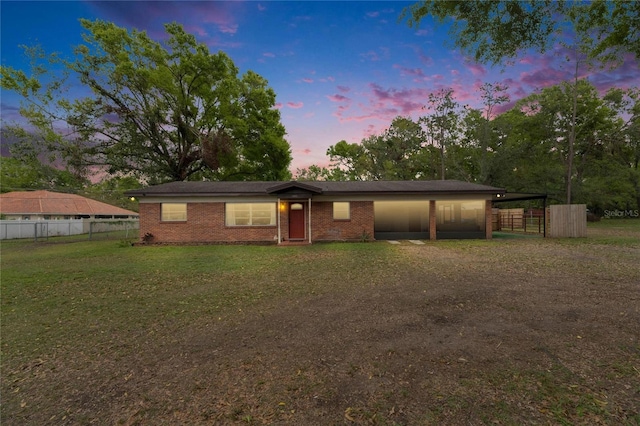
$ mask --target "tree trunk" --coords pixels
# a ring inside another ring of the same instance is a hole
[[[445,162],[445,153],[444,136],[442,130],[441,131],[440,145],[441,157],[441,180],[445,180],[445,169],[446,171]]]
[[[577,98],[578,70],[579,64],[577,46],[575,53],[576,57],[576,63],[574,77],[572,114],[571,129],[569,138],[569,142],[567,164],[566,189],[567,204],[571,204],[572,198],[572,178],[574,154],[574,147],[576,135],[577,104]]]

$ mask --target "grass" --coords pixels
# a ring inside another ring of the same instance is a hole
[[[380,244],[356,244],[318,245],[301,249],[254,246],[180,246],[130,247],[107,241],[51,245],[20,242],[3,243],[2,255],[2,324],[11,327],[9,332],[3,333],[2,352],[19,353],[27,360],[53,346],[74,345],[81,339],[88,346],[99,346],[107,336],[124,334],[133,327],[140,329],[152,328],[169,318],[176,322],[184,324],[206,315],[220,318],[235,314],[236,310],[249,308],[262,301],[274,302],[281,298],[328,291],[320,285],[327,273],[333,273],[330,257],[345,256],[344,273],[346,277],[372,265],[360,264],[359,260],[384,249]],[[303,267],[316,269],[316,281],[296,281],[295,277]],[[324,261],[315,258],[313,263],[306,261],[317,253],[328,253],[332,255]]]
[[[0,413],[2,424],[205,424],[218,423],[343,424],[522,424],[640,424],[640,344],[637,339],[638,256],[640,252],[640,220],[609,220],[589,225],[589,239],[554,239],[530,238],[428,242],[423,246],[376,243],[322,244],[297,247],[249,246],[131,246],[113,241],[56,243],[2,242],[0,324],[3,404]]]

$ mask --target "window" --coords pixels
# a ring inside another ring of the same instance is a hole
[[[406,239],[411,238],[420,239],[429,237],[429,201],[407,201],[400,200],[396,201],[375,201],[374,206],[375,228],[376,238],[383,239]]]
[[[455,229],[471,229],[484,230],[485,224],[485,214],[484,201],[477,200],[471,201],[439,201],[436,203],[437,211],[437,225],[439,229],[444,229],[448,228]]]
[[[350,220],[350,202],[333,202],[333,220]]]
[[[276,203],[227,203],[225,206],[225,222],[227,226],[274,226],[276,223]]]
[[[437,234],[437,238],[481,238],[484,236],[486,224],[485,211],[485,200],[470,200],[466,201],[458,200],[450,201],[436,201],[436,216],[437,222],[436,226]]]
[[[161,208],[161,221],[187,221],[187,203],[162,203]]]

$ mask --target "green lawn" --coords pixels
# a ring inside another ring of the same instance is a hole
[[[638,424],[640,420],[640,346],[636,327],[640,320],[640,220],[609,220],[589,225],[589,238],[552,240],[536,238],[428,242],[424,245],[375,243],[318,244],[299,247],[249,246],[131,246],[114,241],[61,243],[3,242],[1,256],[2,424],[200,424],[223,423],[336,424],[520,424],[526,421],[541,424]]]
[[[331,291],[321,283],[330,274],[343,273],[347,276],[371,269],[372,265],[360,262],[373,256],[378,257],[388,247],[377,244],[351,244],[317,245],[300,249],[257,246],[157,246],[131,247],[108,241],[62,244],[4,243],[2,249],[2,324],[11,327],[3,336],[2,349],[11,348],[12,355],[17,351],[26,361],[53,346],[76,345],[80,339],[88,346],[102,344],[108,334],[125,332],[131,329],[132,322],[139,328],[151,327],[169,317],[185,324],[204,315],[225,316],[241,308],[247,309],[264,299],[271,301],[306,293]],[[312,270],[315,280],[294,280],[301,272],[297,269]],[[344,256],[338,270],[329,260],[336,255]]]

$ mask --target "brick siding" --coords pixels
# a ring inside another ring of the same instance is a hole
[[[254,242],[266,242],[277,243],[277,226],[256,226],[226,227],[225,220],[224,203],[187,203],[187,222],[161,222],[161,203],[140,203],[140,239],[144,238],[145,234],[149,233],[153,235],[152,243],[173,243]]]
[[[140,203],[140,240],[144,240],[146,234],[152,234],[152,243],[235,243],[239,242],[260,243],[277,243],[278,226],[249,226],[227,227],[225,223],[225,203],[187,203],[187,222],[161,222],[161,203]],[[333,202],[313,202],[311,209],[311,221],[312,241],[359,241],[364,238],[373,239],[374,233],[374,201],[351,201],[350,206],[350,220],[333,220]],[[281,240],[286,241],[289,235],[288,216],[288,204],[283,201],[284,207],[276,213],[280,215]],[[435,201],[430,202],[430,238],[435,239],[436,224]],[[486,201],[485,207],[486,217],[486,238],[491,239],[491,201]],[[308,240],[308,204],[305,202],[305,240]]]
[[[225,225],[225,203],[187,203],[187,220],[183,222],[161,222],[161,203],[140,203],[140,237],[142,241],[148,233],[152,235],[150,242],[157,243],[222,243],[245,242],[277,243],[278,226],[249,226],[229,227]],[[374,219],[373,202],[350,202],[350,219],[334,221],[333,216],[333,202],[313,202],[311,210],[312,241],[351,241],[360,240],[364,237],[373,238],[374,230]],[[288,240],[288,209],[279,210],[281,225],[281,239]],[[305,203],[305,235],[308,239],[308,207]]]
[[[352,201],[350,204],[350,220],[333,220],[333,202],[314,202],[312,205],[312,241],[359,241],[364,238],[373,239],[374,231],[374,209],[372,201]]]

